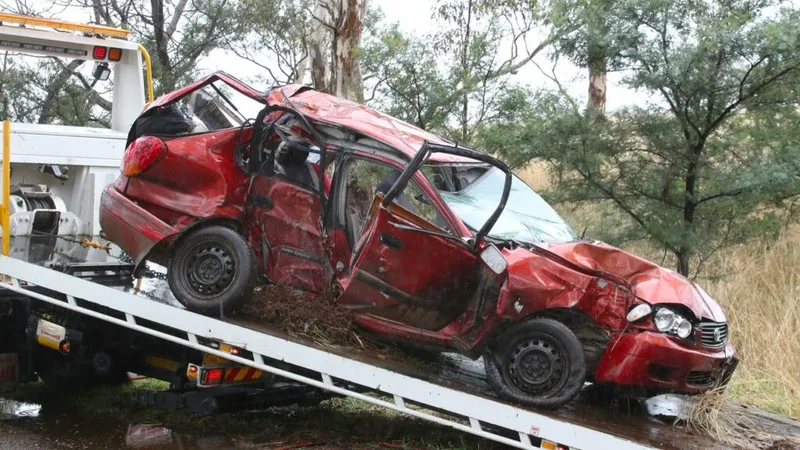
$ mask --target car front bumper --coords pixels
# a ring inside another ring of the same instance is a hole
[[[728,383],[738,364],[733,344],[729,340],[724,347],[717,349],[701,349],[686,347],[664,333],[646,332],[625,333],[610,341],[606,350],[597,367],[595,378],[596,382],[649,389],[662,392],[674,392],[688,394],[700,393]]]

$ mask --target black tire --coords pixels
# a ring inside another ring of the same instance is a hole
[[[168,284],[176,298],[190,310],[199,313],[209,315],[230,314],[252,294],[256,278],[258,265],[255,257],[244,238],[236,231],[225,226],[213,225],[193,231],[179,240],[172,254],[167,273]]]
[[[41,380],[49,389],[60,392],[77,392],[99,386],[119,386],[130,382],[127,372],[120,368],[113,367],[109,373],[103,375],[95,374],[90,365],[76,363],[72,358],[56,354],[39,357],[37,361],[37,374]]]
[[[586,368],[583,347],[573,332],[563,324],[555,320],[544,318],[534,318],[514,325],[506,331],[485,350],[483,357],[489,383],[499,396],[505,399],[541,409],[555,409],[573,400],[580,392],[586,379]],[[521,365],[525,365],[524,371],[519,370]]]

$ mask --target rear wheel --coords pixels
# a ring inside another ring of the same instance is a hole
[[[178,242],[171,259],[167,275],[169,285],[175,297],[190,310],[204,314],[229,313],[236,309],[252,292],[258,266],[251,250],[242,236],[232,229],[222,226],[208,226],[195,231],[184,237]]]
[[[585,358],[581,343],[572,331],[560,322],[545,318],[535,318],[513,326],[500,336],[486,351],[483,356],[487,376],[490,384],[501,397],[527,405],[547,409],[557,408],[573,400],[580,392],[586,378]]]

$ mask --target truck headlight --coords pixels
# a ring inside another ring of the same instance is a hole
[[[654,321],[656,328],[661,332],[674,334],[682,338],[686,338],[691,334],[692,328],[692,324],[685,318],[671,310],[665,307],[661,307],[655,314]]]

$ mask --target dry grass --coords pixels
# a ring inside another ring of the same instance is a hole
[[[711,295],[720,302],[728,315],[731,325],[731,338],[736,346],[741,362],[725,396],[742,403],[759,407],[774,413],[800,418],[800,227],[795,227],[775,242],[767,243],[754,242],[721,252],[707,262],[711,273],[725,275],[719,280],[698,280]],[[577,211],[558,205],[559,212],[577,229],[582,230],[586,224],[599,219],[598,212],[585,207]],[[710,399],[699,400],[693,419],[700,424],[698,411],[708,411],[705,425],[700,425],[713,434],[719,408],[709,408],[708,401],[713,406],[717,400],[711,395]],[[538,164],[520,171],[519,175],[536,189],[547,187],[547,175],[542,166]],[[661,264],[661,255],[646,244],[637,244],[626,249]]]
[[[332,347],[374,348],[375,344],[360,337],[356,332],[352,319],[348,312],[321,296],[293,290],[291,287],[282,285],[267,285],[244,305],[239,313],[244,317],[275,325],[291,336],[309,340],[317,344]]]

